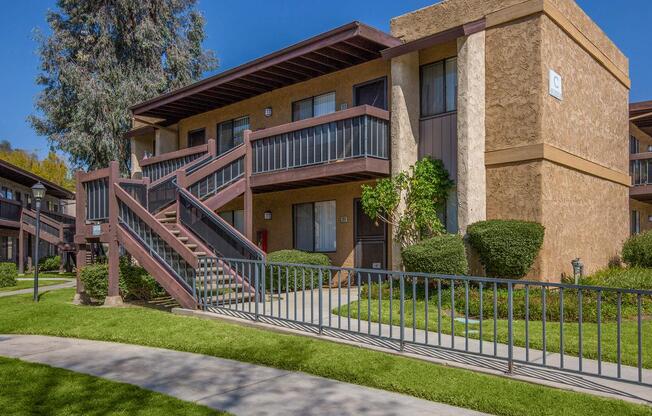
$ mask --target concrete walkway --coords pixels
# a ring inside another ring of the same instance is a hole
[[[427,415],[481,415],[481,413],[380,390],[373,389],[304,374],[286,371],[208,356],[133,345],[43,336],[0,335],[0,355],[48,365],[139,386],[184,400],[199,403],[215,409],[223,410],[239,415]]]
[[[45,286],[39,286],[39,294],[54,290],[69,288],[72,288],[76,286],[76,283],[74,279],[65,279],[66,281],[60,284]],[[33,293],[33,288],[24,288],[26,289],[13,290],[15,291],[0,292],[0,297],[10,296],[24,294],[29,294]],[[53,280],[51,279],[42,279],[45,280]],[[23,278],[18,280],[24,280]]]

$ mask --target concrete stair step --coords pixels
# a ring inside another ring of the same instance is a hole
[[[184,243],[188,241],[190,239],[187,237],[183,237],[177,236],[177,238],[179,241],[184,242]]]
[[[190,250],[194,250],[198,247],[197,244],[189,243],[191,244],[185,244]]]
[[[176,219],[177,212],[175,211],[166,211],[164,214],[165,217],[175,217]]]
[[[165,224],[176,223],[176,218],[172,217],[165,217],[165,218],[158,219],[160,223]]]

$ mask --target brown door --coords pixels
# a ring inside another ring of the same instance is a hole
[[[354,232],[355,254],[355,267],[359,268],[374,269],[387,269],[387,231],[386,224],[381,222],[376,224],[364,213],[360,199],[354,200]]]

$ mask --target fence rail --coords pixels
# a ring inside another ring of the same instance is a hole
[[[451,351],[504,362],[507,371],[512,371],[515,366],[545,368],[652,386],[652,337],[645,331],[651,331],[652,291],[475,277],[436,275],[362,269],[276,263],[238,259],[220,259],[225,266],[204,279],[207,283],[197,291],[198,302],[205,310],[247,318],[322,333],[326,331],[352,333],[419,354],[428,349]],[[244,291],[231,283],[238,276],[246,278],[258,297],[246,297]]]
[[[142,171],[143,177],[149,177],[152,183],[156,181],[205,155],[208,151],[207,145],[203,145],[190,148],[182,149],[178,151],[168,153],[155,157],[141,161]]]

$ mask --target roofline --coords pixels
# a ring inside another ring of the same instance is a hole
[[[48,187],[56,190],[61,193],[69,197],[67,198],[59,198],[62,199],[75,199],[75,195],[73,192],[66,189],[42,177],[31,172],[25,170],[19,167],[4,160],[0,159],[0,164],[14,171],[18,174],[24,176],[41,183]],[[6,178],[10,180],[12,178]]]
[[[652,100],[647,100],[649,101],[643,101],[634,103],[630,103],[629,107],[629,111],[631,112],[640,111],[652,111]]]
[[[129,107],[133,114],[137,115],[153,108],[174,97],[181,98],[212,87],[228,80],[240,77],[266,66],[279,57],[313,45],[327,38],[345,35],[349,37],[361,35],[366,37],[377,43],[392,47],[401,44],[400,40],[380,30],[357,21],[349,23],[276,51],[240,65],[236,67],[209,77],[191,84],[163,94]]]

